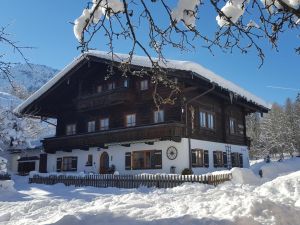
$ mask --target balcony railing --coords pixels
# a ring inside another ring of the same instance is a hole
[[[128,142],[128,143],[136,141],[149,140],[171,140],[179,142],[184,134],[184,125],[180,123],[163,123],[161,124],[155,124],[128,128],[124,128],[104,131],[100,131],[91,133],[78,134],[74,135],[57,137],[49,138],[43,140],[44,148],[47,153],[53,153],[60,150],[65,151],[69,151],[73,149],[87,149],[90,147],[103,147],[113,143],[121,143]]]
[[[122,104],[129,103],[133,102],[135,99],[135,94],[133,90],[129,88],[117,88],[119,89],[114,89],[112,90],[94,94],[92,95],[82,96],[76,99],[76,103],[78,111],[83,111],[96,108],[103,108],[109,106]]]

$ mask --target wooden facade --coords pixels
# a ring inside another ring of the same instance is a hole
[[[112,143],[129,144],[136,141],[150,142],[154,140],[171,140],[180,142],[181,138],[188,138],[239,145],[249,145],[246,130],[245,115],[254,112],[267,112],[266,108],[247,101],[242,98],[230,98],[230,92],[215,86],[206,80],[195,76],[190,71],[170,70],[169,75],[171,79],[177,79],[181,90],[174,105],[164,105],[159,108],[163,111],[163,120],[157,122],[154,115],[157,110],[152,99],[153,87],[148,77],[143,78],[132,76],[124,77],[116,70],[112,77],[106,79],[108,68],[107,61],[103,59],[90,58],[81,62],[75,66],[49,90],[24,109],[23,113],[38,116],[57,119],[56,136],[43,140],[46,153],[54,153],[59,150],[68,151],[75,149],[87,150],[91,147],[104,147]],[[129,128],[125,117],[130,114],[134,117],[134,122]],[[160,87],[158,92],[163,95],[169,92],[168,88]],[[101,119],[105,119],[109,124],[104,130],[101,126]],[[72,135],[67,135],[67,125],[71,125]],[[206,94],[190,102],[189,100],[206,92]],[[94,126],[88,127],[90,121],[94,121]],[[203,117],[201,122],[201,112]]]

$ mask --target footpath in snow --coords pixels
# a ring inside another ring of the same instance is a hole
[[[15,189],[0,189],[0,224],[14,225],[27,224],[90,225],[101,224],[110,225],[114,224],[123,225],[180,225],[184,224],[195,225],[257,225],[261,224],[272,225],[298,225],[300,220],[300,158],[295,158],[281,162],[274,162],[267,164],[260,162],[252,165],[251,169],[232,169],[233,180],[216,187],[202,184],[187,184],[171,189],[140,188],[136,189],[96,188],[88,187],[84,188],[66,187],[61,184],[52,186],[28,184],[28,177],[14,177]],[[259,178],[258,173],[261,168],[265,178]]]

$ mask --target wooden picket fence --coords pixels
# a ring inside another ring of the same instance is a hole
[[[129,188],[137,188],[141,186],[163,188],[172,188],[180,185],[184,183],[200,183],[212,185],[217,185],[227,181],[231,180],[232,176],[229,172],[225,174],[211,175],[153,175],[149,174],[133,175],[127,175],[95,174],[82,176],[64,175],[42,175],[36,174],[29,178],[29,183],[33,183],[51,185],[62,183],[68,186],[73,185],[77,187],[81,187],[88,186],[106,188],[106,187]]]
[[[7,173],[3,173],[5,174],[0,174],[0,180],[11,180],[11,176]]]

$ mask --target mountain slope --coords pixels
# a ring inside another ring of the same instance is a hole
[[[11,69],[11,73],[13,77],[13,83],[20,85],[24,87],[31,93],[37,90],[38,89],[55,75],[58,71],[58,70],[44,65],[32,64],[30,64],[30,68],[27,64],[19,64],[17,65]],[[8,92],[11,88],[11,86],[8,80],[3,78],[3,74],[0,73],[0,91]]]

